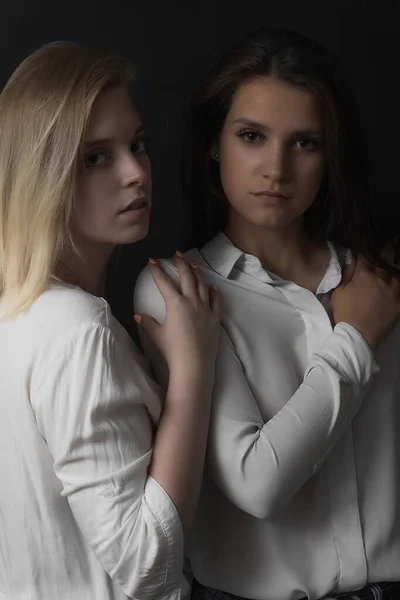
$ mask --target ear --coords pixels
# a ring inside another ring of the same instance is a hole
[[[211,149],[210,154],[212,159],[216,161],[217,162],[219,162],[220,158],[219,149],[217,145],[216,144],[211,147]]]

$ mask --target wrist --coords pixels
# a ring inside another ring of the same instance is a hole
[[[215,357],[211,356],[204,356],[199,353],[196,355],[174,356],[169,362],[169,371],[175,373],[184,377],[185,375],[194,377],[196,379],[204,375],[214,375],[215,367]]]
[[[361,336],[367,344],[372,351],[376,349],[380,342],[373,334],[369,334],[363,326],[353,319],[349,319],[345,320],[338,321],[347,324],[354,328]]]
[[[214,384],[214,365],[211,366],[203,364],[196,365],[181,361],[182,362],[172,364],[169,369],[169,381],[170,385],[178,386],[189,390],[198,389],[206,393],[211,392]]]

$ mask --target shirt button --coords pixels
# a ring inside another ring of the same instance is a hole
[[[103,497],[107,499],[114,497],[114,492],[110,489],[108,488],[103,491]]]

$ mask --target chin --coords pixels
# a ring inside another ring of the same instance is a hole
[[[272,207],[272,210],[265,211],[264,214],[253,214],[251,220],[254,225],[267,228],[276,229],[286,228],[291,226],[303,218],[305,211],[299,210],[288,210]]]
[[[114,243],[117,245],[126,245],[141,241],[146,237],[149,231],[149,224],[143,225],[138,226],[133,228],[129,231],[125,231],[118,236]]]
[[[297,219],[289,219],[282,216],[277,216],[273,217],[261,219],[256,219],[252,220],[252,224],[258,227],[272,230],[276,230],[286,228],[294,223]]]

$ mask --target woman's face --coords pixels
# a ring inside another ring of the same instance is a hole
[[[230,219],[266,228],[285,228],[300,218],[313,202],[320,188],[324,173],[325,162],[323,132],[323,126],[317,101],[312,93],[272,77],[261,77],[242,84],[235,93],[217,145],[212,151],[219,154],[221,184],[230,205]]]
[[[151,200],[151,170],[144,133],[140,118],[127,92],[122,88],[115,88],[105,92],[95,101],[84,141],[84,165],[78,178],[73,218],[73,230],[84,241],[110,246],[132,243],[145,237],[148,231]]]

